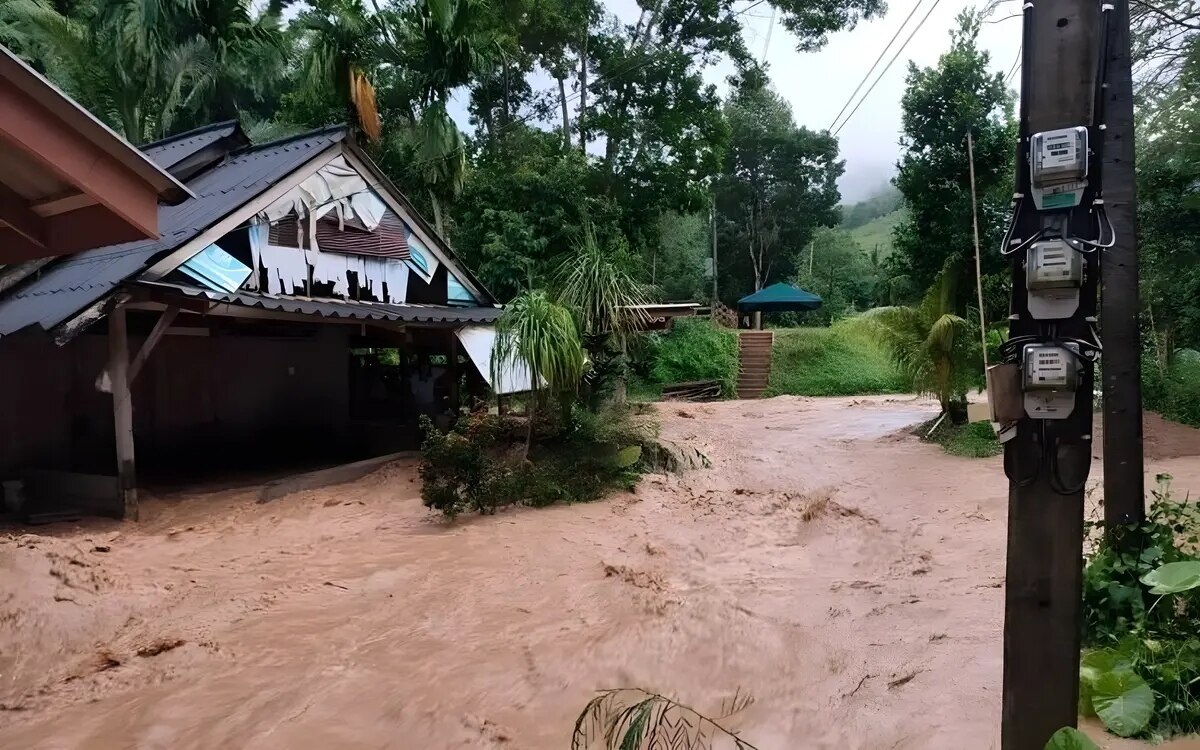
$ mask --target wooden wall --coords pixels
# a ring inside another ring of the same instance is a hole
[[[313,457],[343,458],[349,430],[348,385],[348,346],[350,326],[295,326],[296,330],[310,329],[312,336],[232,335],[219,329],[210,336],[165,336],[154,350],[133,387],[134,427],[139,474],[158,470],[251,467],[300,462]],[[27,467],[113,474],[115,466],[111,397],[94,389],[95,379],[108,357],[104,330],[81,336],[64,347],[57,347],[44,334],[0,338],[0,478],[14,476]],[[131,351],[136,351],[153,317],[131,325]]]

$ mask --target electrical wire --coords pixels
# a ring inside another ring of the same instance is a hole
[[[894,63],[939,4],[942,0],[934,0],[933,4],[893,56],[872,84],[859,100],[858,103],[837,129],[832,133],[837,136],[862,105],[876,86]]]
[[[858,93],[895,42],[908,23],[925,0],[918,0],[893,35],[886,46],[882,49],[878,56],[861,80],[827,129],[831,132]]]

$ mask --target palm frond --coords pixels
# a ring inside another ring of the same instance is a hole
[[[572,736],[571,750],[654,750],[658,748],[671,748],[675,750],[711,750],[716,743],[739,750],[757,750],[753,746],[719,723],[726,717],[714,719],[664,696],[639,689],[616,689],[603,691],[586,706],[577,719]],[[749,700],[743,700],[737,710],[749,705]]]
[[[552,390],[562,392],[575,390],[583,374],[585,363],[584,355],[573,316],[568,309],[556,303],[543,290],[531,290],[520,293],[507,307],[496,323],[496,338],[492,366],[493,382],[500,382],[501,374],[514,364],[525,363],[533,377],[533,388],[538,388],[542,382]]]
[[[579,314],[581,327],[586,334],[624,336],[648,322],[648,315],[642,307],[650,302],[647,287],[635,279],[618,258],[600,245],[591,224],[585,224],[580,241],[576,244],[573,255],[564,260],[557,271],[560,300]]]
[[[349,72],[350,97],[359,119],[360,126],[369,139],[373,141],[378,140],[381,135],[381,123],[377,106],[375,89],[363,71],[357,67],[350,67]]]

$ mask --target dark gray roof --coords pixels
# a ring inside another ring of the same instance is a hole
[[[246,307],[331,318],[393,321],[391,322],[446,324],[489,323],[499,317],[502,310],[496,307],[460,307],[413,304],[394,304],[278,296],[246,291],[226,293],[179,284],[160,282],[140,282],[139,286],[176,293],[195,298],[202,297],[215,302],[222,302]]]
[[[167,169],[206,147],[235,133],[239,126],[237,121],[230,120],[209,125],[142,146],[141,151],[163,169]]]
[[[328,147],[344,139],[345,129],[337,126],[233,153],[225,162],[195,177],[187,185],[196,196],[174,206],[158,206],[158,223],[161,234],[157,240],[143,240],[88,250],[69,257],[42,271],[40,278],[25,284],[0,302],[0,337],[33,325],[50,329],[102,298],[127,279],[142,270],[160,254],[174,250],[246,203]]]

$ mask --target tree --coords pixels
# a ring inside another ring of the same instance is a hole
[[[1003,74],[989,72],[990,56],[976,45],[981,17],[970,9],[959,14],[959,28],[952,34],[950,50],[941,56],[936,66],[922,69],[910,64],[902,106],[903,118],[902,153],[895,182],[909,207],[907,218],[895,229],[894,244],[903,273],[917,290],[927,289],[950,260],[965,281],[973,277],[974,263],[960,262],[973,254],[969,169],[965,139],[968,131],[973,133],[977,187],[980,198],[981,241],[988,247],[995,247],[1001,239],[1011,191],[1016,126],[1012,116],[1013,96],[1004,85]],[[1003,272],[1007,265],[997,252],[984,252],[984,273]],[[960,283],[955,309],[962,313],[971,297],[968,284]]]
[[[631,257],[620,241],[614,243],[617,247],[602,247],[591,224],[586,224],[571,256],[564,259],[558,270],[559,301],[575,311],[590,360],[588,384],[594,408],[610,384],[615,385],[617,401],[624,402],[627,371],[627,341],[630,334],[644,328],[649,318],[643,307],[649,302],[648,290],[629,271]]]
[[[847,231],[840,229],[818,228],[807,246],[800,250],[792,265],[798,269],[793,279],[795,284],[822,297],[823,303],[820,309],[805,315],[805,322],[826,324],[849,313],[869,307],[873,302],[879,270],[873,266],[870,257]]]
[[[534,408],[529,409],[525,452],[527,457],[532,442],[534,411],[545,389],[563,396],[576,389],[583,374],[585,362],[576,322],[570,309],[554,301],[545,290],[526,290],[517,295],[508,305],[496,323],[496,340],[492,365],[493,382],[502,382],[502,373],[518,363],[528,367],[534,392]]]
[[[0,6],[0,38],[43,70],[70,95],[134,144],[163,137],[198,120],[211,121],[255,104],[282,69],[269,63],[280,57],[277,8],[273,6],[255,17],[244,0],[210,0],[185,3],[157,0],[124,3],[82,0],[66,15],[44,0],[11,0]]]
[[[755,74],[746,78],[724,109],[732,132],[722,174],[716,185],[716,203],[721,242],[726,249],[719,257],[722,291],[733,299],[767,286],[772,280],[793,276],[797,252],[808,243],[816,226],[834,226],[839,218],[836,181],[845,164],[837,159],[837,141],[826,133],[817,133],[795,126],[788,104],[766,86],[760,75]]]
[[[657,242],[651,244],[648,262],[651,284],[658,289],[665,300],[684,301],[707,299],[711,291],[711,233],[709,216],[702,213],[690,213],[664,212],[659,218],[656,229]]]
[[[920,304],[913,307],[883,307],[869,310],[864,318],[875,327],[894,359],[917,393],[937,398],[942,410],[956,425],[966,422],[966,393],[977,378],[973,368],[979,364],[978,348],[974,346],[973,325],[953,312],[956,297],[955,282],[959,270],[950,262],[929,288]]]

